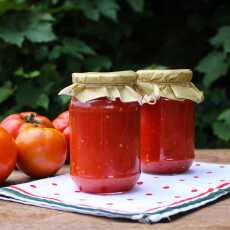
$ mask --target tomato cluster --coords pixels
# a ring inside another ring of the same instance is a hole
[[[66,111],[58,116],[53,122],[46,117],[33,112],[24,112],[7,116],[1,123],[0,132],[0,183],[3,183],[5,180],[15,168],[17,163],[18,168],[31,177],[36,178],[48,177],[53,175],[62,167],[66,160],[69,142],[69,113]]]
[[[52,123],[47,117],[43,116],[40,115],[34,112],[21,112],[23,113],[16,114],[12,114],[8,116],[1,122],[1,126],[5,129],[6,129],[8,133],[9,133],[15,138],[18,136],[19,132],[26,128],[31,127],[37,126],[38,127],[44,127],[53,128],[53,124]]]

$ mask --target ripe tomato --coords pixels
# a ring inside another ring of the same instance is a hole
[[[48,127],[52,128],[53,127],[52,123],[47,117],[43,116],[40,115],[34,112],[24,112],[17,114],[13,114],[8,116],[1,122],[1,126],[9,133],[15,138],[17,137],[18,133],[24,129],[25,128],[33,126],[44,127]]]
[[[69,127],[69,111],[64,111],[66,112],[61,113],[58,117],[53,120],[53,126],[57,129],[63,133],[66,138],[67,142],[69,143],[70,128]]]
[[[13,139],[10,134],[7,133],[4,129],[0,127],[0,183],[4,182],[7,177],[8,177],[15,167],[16,165],[17,152],[17,148],[15,143]]]
[[[69,160],[69,147],[70,135],[69,118],[69,111],[66,111],[62,113],[60,115],[53,120],[53,126],[58,130],[63,133],[64,137],[65,136],[68,146],[67,163]]]
[[[55,174],[63,165],[66,159],[67,147],[66,141],[64,135],[56,129],[52,128],[29,127],[20,132],[16,139],[16,143],[18,148],[18,165],[20,169],[28,175],[34,178],[39,178],[51,176]]]

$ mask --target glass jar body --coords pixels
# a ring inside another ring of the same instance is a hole
[[[85,103],[81,103],[73,97],[71,101],[69,109],[70,113],[70,127],[71,131],[70,140],[70,173],[73,179],[79,187],[81,191],[93,193],[113,193],[126,191],[131,189],[135,184],[140,175],[140,126],[140,109],[138,103],[134,102],[130,103],[123,103],[118,99],[115,101],[111,101],[105,98],[94,99]]]
[[[154,104],[144,104],[141,109],[141,167],[144,172],[165,174],[170,173],[180,173],[189,169],[194,159],[194,102],[189,100],[179,101],[161,98]]]

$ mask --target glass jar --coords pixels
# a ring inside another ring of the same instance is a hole
[[[113,72],[111,81],[110,73],[98,73],[99,78],[95,78],[95,73],[87,73],[85,77],[87,82],[81,92],[83,94],[74,93],[69,107],[70,117],[70,175],[81,191],[92,193],[114,193],[128,191],[135,185],[140,175],[140,107],[137,101],[139,96],[134,90],[129,87],[130,81],[133,83],[137,80],[135,72],[131,72],[128,79],[125,77],[127,73],[119,72],[117,75]],[[118,89],[120,97],[113,98]],[[79,80],[81,75],[76,75],[75,81]],[[128,87],[128,91],[124,93],[125,87]],[[86,95],[82,96],[87,88]],[[130,89],[132,93],[128,94]],[[106,89],[106,93],[102,96]]]
[[[140,84],[148,82],[151,85],[158,86],[158,100],[154,103],[147,103],[142,105],[141,112],[141,167],[144,172],[164,174],[177,173],[181,173],[187,171],[190,167],[194,159],[194,101],[199,102],[203,100],[203,95],[191,82],[191,71],[187,70],[158,70],[146,71],[138,71]]]
[[[115,101],[111,101],[105,98],[94,99],[85,103],[81,103],[75,98],[73,98],[69,109],[70,113],[71,141],[70,147],[71,155],[70,161],[71,165],[70,173],[73,179],[79,186],[80,190],[88,192],[105,193],[110,193],[130,190],[135,184],[140,174],[139,143],[139,127],[140,119],[139,106],[137,102],[123,103],[118,99]]]
[[[188,170],[192,163],[194,158],[194,104],[191,100],[179,101],[171,100],[164,98],[160,98],[154,105],[148,104],[144,104],[141,109],[141,167],[144,172],[165,173],[179,173]]]

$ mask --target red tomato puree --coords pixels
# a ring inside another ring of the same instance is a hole
[[[192,163],[194,158],[194,104],[191,100],[178,101],[161,98],[154,104],[144,104],[141,109],[141,164],[143,172],[160,173],[179,173],[188,170]]]
[[[115,102],[104,98],[95,99],[84,103],[81,103],[73,97],[70,106],[70,125],[71,129],[70,142],[70,155],[71,169],[70,173],[73,179],[79,187],[81,191],[96,193],[112,193],[130,190],[135,184],[140,175],[139,140],[140,109],[138,103],[134,102],[130,103],[122,103],[118,98]]]

